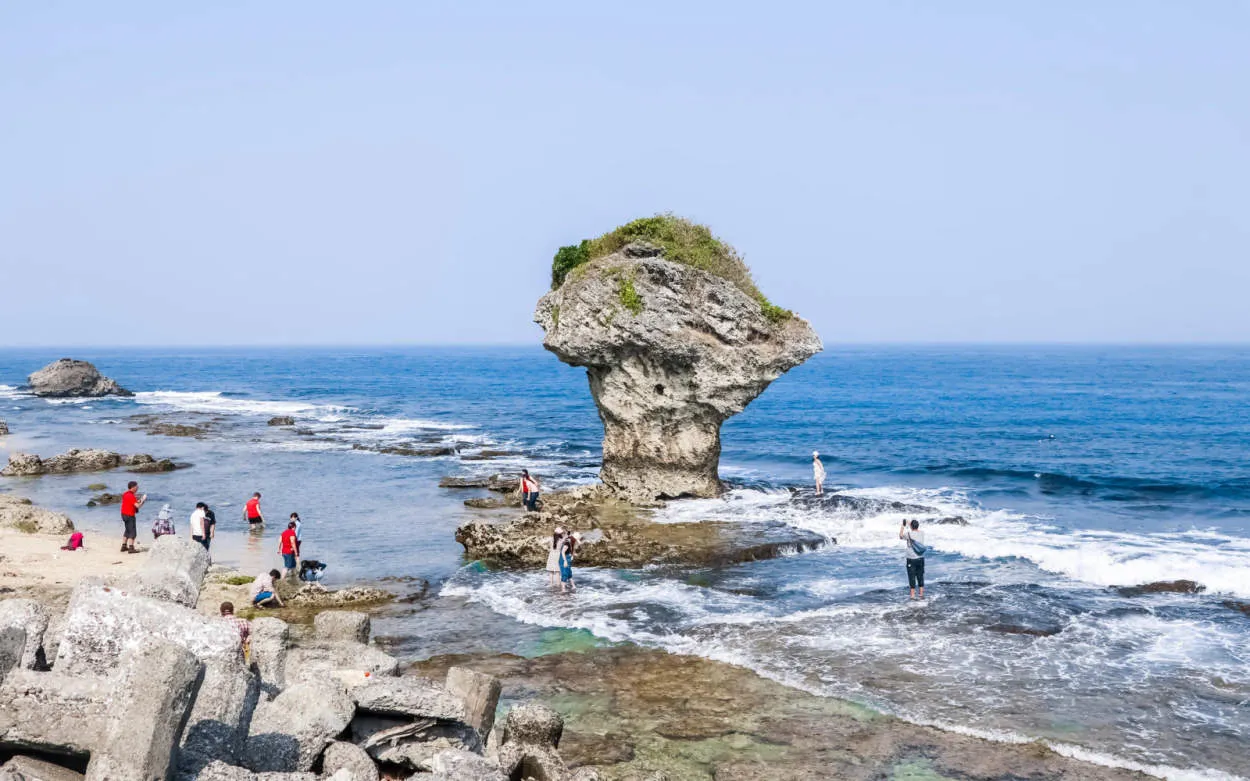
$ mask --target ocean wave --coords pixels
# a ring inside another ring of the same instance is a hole
[[[990,510],[979,506],[960,489],[890,486],[840,491],[841,495],[869,501],[847,507],[837,503],[827,507],[814,500],[799,501],[787,490],[737,489],[720,498],[671,503],[654,517],[659,522],[722,520],[745,522],[780,522],[837,539],[840,548],[902,550],[897,531],[905,518],[963,517],[968,524],[925,524],[926,542],[936,551],[978,560],[1025,559],[1043,571],[1097,586],[1129,586],[1159,581],[1192,580],[1215,592],[1250,598],[1250,580],[1245,573],[1245,562],[1250,556],[1250,540],[1206,531],[1189,534],[1163,533],[1132,533],[1058,528],[1050,519],[1004,510]],[[909,509],[894,509],[896,505],[931,507],[929,514]]]
[[[610,642],[627,642],[744,667],[780,683],[815,694],[856,700],[909,721],[1003,742],[1030,742],[1027,713],[1046,714],[1070,697],[1094,689],[1107,692],[1100,707],[1116,710],[1167,698],[1174,714],[1142,728],[1159,736],[1175,729],[1181,706],[1176,700],[1195,689],[1186,676],[1217,676],[1244,691],[1248,686],[1243,633],[1204,621],[1139,614],[1085,612],[1072,616],[1057,636],[1032,640],[970,628],[967,620],[986,621],[983,602],[971,607],[960,599],[944,600],[940,594],[926,605],[890,599],[832,603],[809,609],[790,609],[776,601],[668,580],[592,568],[577,571],[579,590],[573,600],[550,593],[543,573],[480,573],[467,568],[444,584],[440,595],[466,598],[528,625],[585,630]],[[1238,777],[1222,771],[1145,761],[1130,750],[1125,757],[1100,750],[1097,738],[1090,747],[1042,738],[1054,751],[1095,764],[1130,769],[1172,781],[1233,781]],[[983,588],[1009,605],[1012,599],[988,584]],[[1156,682],[1148,691],[1138,682],[1146,677]],[[1146,756],[1182,758],[1149,750]],[[1005,728],[987,729],[983,724],[1002,722]],[[870,594],[873,583],[863,582],[860,590]],[[896,687],[881,689],[881,680],[893,681]],[[1002,692],[1017,693],[1010,702]]]
[[[343,414],[354,412],[354,408],[336,405],[313,404],[308,402],[249,399],[229,396],[219,391],[158,391],[137,392],[133,398],[137,404],[163,406],[182,411],[216,413],[227,413],[262,416],[308,416],[328,422],[340,419]]]

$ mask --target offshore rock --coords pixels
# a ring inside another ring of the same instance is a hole
[[[132,472],[160,472],[171,471],[184,467],[166,459],[158,460],[147,454],[124,455],[110,451],[97,449],[72,449],[64,453],[45,459],[33,454],[15,453],[10,455],[8,465],[0,472],[0,476],[13,477],[36,476],[47,474],[62,474],[103,471],[125,466]]]
[[[43,397],[97,397],[111,395],[132,396],[133,393],[121,387],[113,380],[104,376],[89,362],[63,358],[29,375],[28,382],[31,393]]]
[[[567,364],[586,367],[590,388],[604,426],[602,481],[619,496],[637,502],[692,496],[716,496],[721,490],[718,474],[721,424],[764,391],[771,382],[820,351],[822,342],[808,323],[795,315],[772,321],[760,303],[730,281],[697,268],[667,261],[630,244],[620,252],[585,264],[539,301],[534,319],[546,331],[544,346]]]

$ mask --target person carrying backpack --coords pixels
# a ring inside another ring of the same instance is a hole
[[[912,519],[909,528],[908,520],[904,520],[898,536],[907,543],[906,558],[906,565],[911,599],[917,599],[917,590],[920,599],[924,599],[924,585],[925,555],[927,548],[924,542],[924,532],[919,529],[919,520]]]

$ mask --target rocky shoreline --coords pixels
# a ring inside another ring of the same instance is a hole
[[[378,781],[381,777],[441,781],[504,781],[509,778],[592,779],[593,771],[568,772],[557,749],[564,722],[559,713],[540,705],[514,705],[495,723],[501,683],[464,665],[445,670],[437,680],[398,673],[399,661],[370,643],[369,614],[340,607],[382,603],[391,595],[359,586],[341,593],[306,585],[289,595],[294,610],[306,610],[312,625],[301,631],[267,611],[253,617],[247,655],[235,624],[215,615],[210,599],[243,587],[229,576],[208,578],[208,552],[187,537],[162,536],[127,573],[86,576],[74,586],[62,614],[56,599],[8,598],[0,604],[0,778],[119,781],[177,778],[187,781]]]

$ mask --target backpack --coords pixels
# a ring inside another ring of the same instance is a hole
[[[83,548],[83,540],[84,536],[82,532],[74,532],[71,535],[67,544],[60,549],[71,551]]]
[[[928,548],[925,544],[915,541],[908,532],[907,538],[908,544],[915,555],[922,557],[927,553]]]

